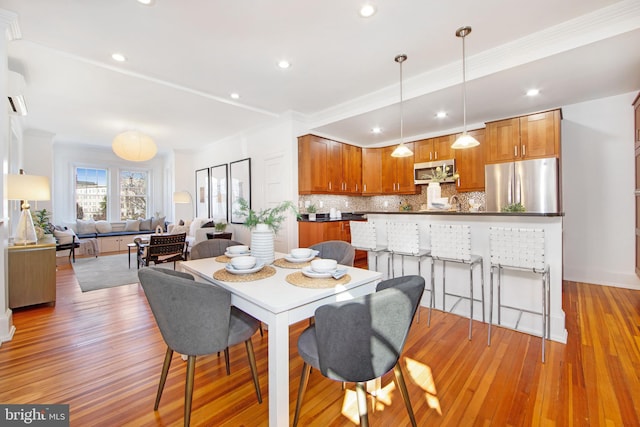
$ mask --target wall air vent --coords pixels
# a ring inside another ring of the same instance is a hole
[[[23,116],[27,116],[27,110],[24,98],[22,95],[16,95],[12,96],[8,96],[8,100],[10,109],[10,112]]]

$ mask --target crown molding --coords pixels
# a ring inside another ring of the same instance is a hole
[[[11,41],[14,40],[21,39],[22,37],[21,31],[18,22],[18,16],[16,13],[2,9],[0,9],[0,26],[5,27],[7,40]]]

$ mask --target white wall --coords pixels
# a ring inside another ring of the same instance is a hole
[[[268,169],[271,159],[278,158],[284,162],[282,169],[278,170],[279,178],[283,183],[281,191],[284,200],[297,201],[297,143],[296,132],[301,126],[292,115],[286,114],[270,125],[248,131],[238,135],[219,141],[208,146],[193,156],[193,163],[186,168],[180,162],[176,162],[176,176],[191,176],[191,182],[188,187],[192,195],[195,187],[195,170],[244,159],[251,158],[251,204],[253,209],[260,209],[268,206],[265,197],[265,186],[268,181]],[[293,216],[287,222],[279,233],[276,242],[276,250],[287,250],[297,245],[297,223]],[[229,226],[233,233],[233,239],[246,243],[250,243],[250,233],[243,225],[233,224]]]
[[[564,279],[567,280],[640,289],[640,281],[635,274],[635,209],[634,190],[635,174],[632,102],[638,92],[625,94],[562,107],[562,175],[565,218],[564,225]]]

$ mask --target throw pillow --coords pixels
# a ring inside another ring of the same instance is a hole
[[[139,219],[140,223],[139,228],[140,231],[147,231],[152,230],[152,218],[147,218],[149,219]]]
[[[165,226],[166,216],[162,216],[164,217],[157,217],[159,218],[152,217],[152,221],[151,223],[150,230],[155,230],[158,226],[162,227],[162,228],[165,232],[166,230]]]
[[[73,236],[75,236],[75,233],[70,229],[68,230],[54,230],[54,235],[56,239],[60,245],[67,244],[71,244],[73,241]]]
[[[206,219],[199,218],[195,218],[191,223],[189,227],[189,231],[188,235],[196,237],[196,230],[200,228],[203,223],[206,222]]]
[[[184,221],[181,219],[178,223],[178,225],[182,226],[185,225]]]
[[[202,228],[208,228],[215,227],[215,223],[213,220],[205,223],[200,227]]]
[[[110,233],[112,232],[112,226],[109,222],[102,220],[98,220],[100,221],[96,221],[95,226],[97,232],[101,234]]]
[[[125,231],[140,231],[140,221],[136,220],[127,219],[126,222],[125,227]]]
[[[82,220],[78,219],[77,222],[77,234],[90,234],[95,233],[97,232],[96,227],[95,221],[93,219],[89,220]]]

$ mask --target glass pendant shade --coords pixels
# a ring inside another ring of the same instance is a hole
[[[400,143],[391,154],[392,157],[408,157],[413,155],[413,153],[404,143]]]
[[[450,148],[455,149],[462,149],[474,147],[480,144],[475,138],[465,132],[461,136],[457,138]]]
[[[126,160],[138,162],[149,160],[153,158],[157,152],[157,147],[153,140],[148,136],[136,131],[127,131],[117,135],[112,142],[112,148],[115,154],[119,157]]]
[[[463,132],[461,136],[457,138],[455,142],[451,146],[452,149],[462,149],[471,148],[479,145],[479,142],[471,136],[467,134],[466,119],[466,65],[465,42],[465,37],[473,30],[468,26],[459,28],[456,32],[456,36],[462,38],[462,57],[463,79]]]
[[[395,56],[395,61],[400,64],[400,142],[391,155],[393,157],[408,157],[413,156],[413,152],[403,143],[403,105],[402,74],[402,64],[407,58],[407,56],[403,54]]]

